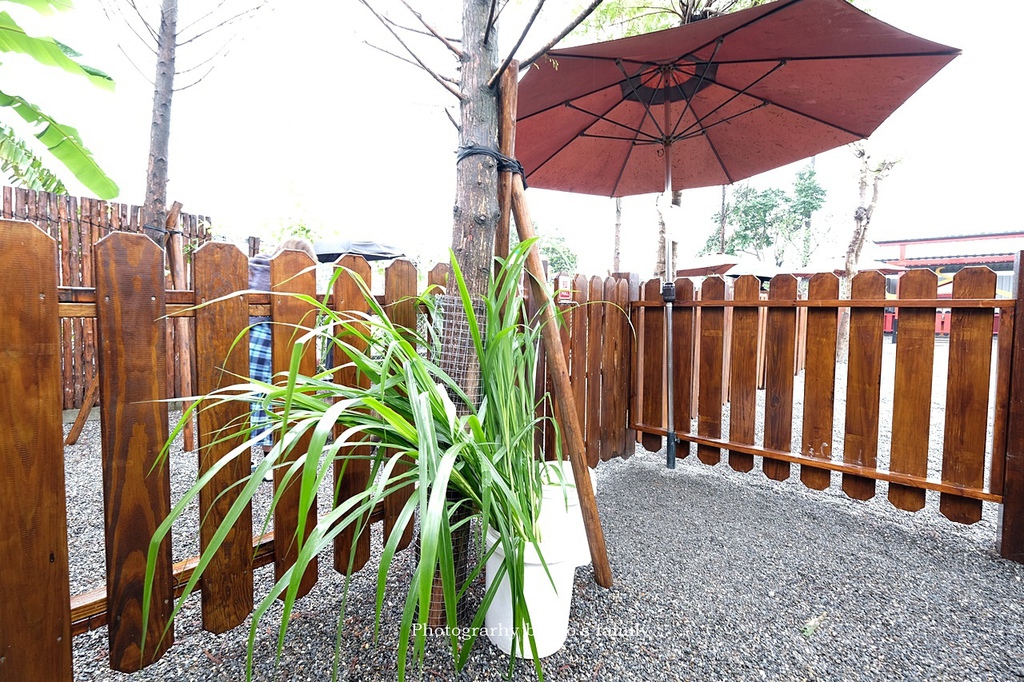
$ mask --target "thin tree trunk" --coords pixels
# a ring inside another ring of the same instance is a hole
[[[466,156],[458,165],[452,248],[465,275],[469,292],[474,296],[484,296],[492,269],[495,236],[499,215],[497,196],[498,175],[496,159],[483,155]],[[497,91],[486,84],[499,65],[498,42],[496,28],[486,35],[491,0],[463,0],[463,54],[461,91],[463,98],[461,109],[460,148],[476,145],[497,150],[498,122]]]
[[[615,197],[615,223],[614,238],[613,263],[612,272],[620,272],[621,240],[622,214],[622,201],[621,197]]]
[[[860,169],[858,181],[859,203],[854,215],[855,226],[845,257],[844,272],[840,282],[840,297],[849,298],[851,290],[852,279],[856,271],[867,236],[872,216],[878,202],[880,184],[895,165],[896,161],[884,160],[875,168],[871,168],[869,154],[862,144],[858,144],[854,149],[860,160]],[[840,363],[845,363],[848,356],[850,308],[843,308],[840,319],[837,342],[837,357]],[[869,200],[868,193],[869,184],[871,188],[871,195]]]
[[[151,133],[145,199],[143,207],[144,225],[160,229],[164,226],[166,218],[166,198],[168,179],[168,164],[171,109],[175,71],[175,56],[177,33],[177,0],[162,0],[151,124]],[[163,246],[166,242],[165,232],[151,230],[147,232]]]
[[[721,190],[721,205],[719,231],[719,253],[725,253],[726,243],[727,210],[727,189],[726,185],[722,185]]]

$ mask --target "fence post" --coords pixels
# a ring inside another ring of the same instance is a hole
[[[1019,252],[1015,260],[1013,288],[1017,305],[1013,327],[1013,352],[1009,374],[1010,390],[1003,490],[1003,503],[1000,510],[999,525],[997,536],[1000,556],[1024,564],[1024,342],[1024,316],[1019,309],[1020,303],[1024,296],[1024,279],[1021,275],[1021,268],[1024,261],[1024,252]]]
[[[0,558],[0,680],[71,680],[69,576],[61,418],[62,403],[60,353],[61,335],[58,313],[56,272],[40,265],[56,262],[56,242],[29,223],[3,221],[0,225],[0,268],[7,275],[0,280],[0,312],[5,322],[0,327],[0,447]]]

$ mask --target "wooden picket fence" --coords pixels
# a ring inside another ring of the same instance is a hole
[[[2,188],[2,218],[9,220],[29,220],[52,237],[57,245],[56,267],[59,287],[94,287],[92,261],[94,244],[110,232],[117,231],[139,233],[143,232],[141,207],[131,205],[6,186]],[[62,409],[79,409],[97,372],[95,320],[88,318],[62,319]],[[181,213],[177,225],[186,243],[195,246],[209,241],[209,217]],[[183,396],[178,362],[168,362],[168,386],[175,387],[175,397]],[[174,329],[173,324],[169,328],[168,352],[175,354]],[[190,283],[191,273],[189,269],[186,274]]]
[[[838,282],[831,273],[811,278],[807,297],[799,300],[795,278],[779,275],[763,300],[758,279],[742,276],[730,291],[719,277],[704,280],[698,300],[691,280],[678,280],[674,322],[674,396],[665,396],[664,311],[657,280],[644,285],[628,274],[605,278],[576,276],[567,288],[571,299],[560,303],[563,340],[590,465],[631,454],[638,439],[651,451],[663,446],[665,401],[674,400],[677,438],[694,445],[701,462],[715,465],[726,451],[731,468],[751,472],[757,456],[767,477],[783,481],[796,463],[805,486],[823,490],[838,473],[847,496],[867,500],[885,480],[891,503],[910,512],[923,508],[927,491],[939,494],[942,514],[963,524],[979,520],[983,501],[1003,504],[1002,554],[1024,562],[1024,322],[1016,314],[1016,299],[995,299],[995,275],[985,268],[968,268],[955,278],[953,299],[936,300],[935,275],[923,270],[903,274],[900,300],[886,300],[883,276],[864,272],[854,280],[851,300],[840,300]],[[309,323],[313,308],[298,298],[264,295],[226,296],[247,288],[247,256],[231,244],[207,243],[194,253],[193,290],[166,291],[163,250],[142,235],[115,231],[96,243],[91,255],[92,287],[63,286],[54,269],[37,266],[58,260],[61,242],[29,223],[0,221],[0,270],[20,276],[0,278],[0,451],[0,635],[0,679],[72,680],[71,638],[106,624],[111,668],[131,672],[159,659],[173,643],[173,633],[162,638],[173,600],[195,570],[196,558],[173,563],[169,538],[159,549],[152,616],[143,624],[141,614],[146,548],[170,508],[169,464],[150,470],[168,434],[168,381],[168,330],[177,315],[195,323],[197,392],[205,393],[248,372],[246,343],[230,348],[255,314],[288,324]],[[94,322],[100,390],[106,574],[103,588],[70,597],[62,431],[64,322]],[[254,537],[251,514],[241,517],[201,581],[203,628],[218,633],[237,627],[253,609],[253,569],[273,563],[278,577],[295,561],[294,537],[299,513],[297,488],[282,492],[270,534]],[[952,309],[942,457],[929,472],[929,424],[936,307]],[[880,385],[884,307],[900,307],[890,452],[879,452]],[[250,472],[243,457],[224,469],[199,499],[200,547],[206,546],[234,499],[232,484]],[[417,272],[410,262],[399,259],[387,269],[382,300],[396,324],[416,326]],[[225,404],[201,412],[198,423],[200,473],[237,443],[212,438],[225,424],[247,418],[244,404]],[[275,290],[316,295],[316,281],[305,253],[284,251],[270,265]],[[362,568],[370,558],[369,536],[345,533],[334,544],[335,569]],[[986,459],[994,313],[1003,315],[996,356],[995,427]],[[340,277],[331,295],[335,310],[365,310],[365,302],[349,277]],[[365,486],[369,462],[353,459],[337,484],[342,500]],[[851,343],[844,370],[836,361],[837,322],[843,308],[850,309]],[[390,496],[371,516],[389,533],[405,500]],[[836,377],[845,372],[847,389],[841,440],[836,437]],[[273,337],[274,372],[282,371],[290,353],[291,333]],[[804,367],[798,362],[798,311],[807,315]],[[370,267],[360,258],[346,256],[341,263],[370,280]],[[305,575],[300,596],[315,587],[316,564]],[[446,268],[437,266],[427,277],[429,284],[444,283]],[[545,427],[539,439],[550,454],[555,429]],[[801,435],[792,437],[796,405],[802,409]],[[312,374],[316,361],[311,348],[300,368]],[[139,650],[143,629],[147,634],[147,651]],[[803,395],[794,395],[802,373]]]
[[[190,307],[247,289],[247,257],[233,245],[210,242],[195,252],[194,291],[165,291],[164,251],[143,235],[116,231],[96,243],[92,260],[94,288],[60,287],[54,270],[37,266],[57,259],[58,242],[28,222],[0,221],[0,266],[20,276],[0,279],[3,324],[0,330],[0,416],[0,519],[7,529],[0,538],[0,679],[72,680],[71,637],[106,624],[111,668],[132,672],[160,658],[173,643],[173,631],[161,638],[174,602],[197,564],[195,558],[173,564],[169,538],[160,548],[156,566],[152,615],[146,624],[140,618],[148,541],[171,508],[168,461],[151,470],[168,435],[168,404],[157,401],[170,396],[166,370],[169,316],[191,316],[198,341],[197,390],[203,394],[248,373],[248,346],[231,344],[248,327],[250,315],[267,315],[286,325],[312,323],[313,307],[297,298],[265,295],[233,296],[192,311]],[[69,570],[62,433],[61,319],[95,321],[99,367],[106,569],[105,587],[69,598]],[[274,539],[293,538],[297,530],[298,488],[283,491],[269,534],[254,538],[250,511],[236,525],[201,580],[203,628],[220,633],[240,624],[253,609],[253,569],[272,563],[279,578],[296,560],[295,543]],[[248,458],[238,458],[199,496],[200,546],[205,548],[236,496],[228,489],[251,470]],[[417,273],[410,261],[397,260],[387,269],[384,300],[395,323],[415,328]],[[246,418],[245,404],[227,404],[202,411],[198,418],[200,473],[241,441],[217,441],[215,434],[231,421]],[[306,254],[288,250],[271,262],[271,281],[277,291],[316,294],[315,272],[299,273],[313,264]],[[334,547],[335,568],[346,571],[351,555],[357,570],[370,558],[369,534],[339,536]],[[339,310],[366,310],[365,301],[350,277],[342,276],[334,288],[332,304]],[[364,486],[370,462],[354,460],[339,482],[342,500]],[[293,336],[276,328],[272,341],[274,372],[286,370]],[[370,517],[390,531],[405,500],[391,496]],[[370,268],[362,258],[346,257],[341,262],[370,281]],[[315,372],[315,349],[310,348],[299,367],[308,374]],[[317,574],[315,563],[305,576],[300,595],[312,590]],[[147,631],[146,651],[139,650],[142,630]]]
[[[715,466],[726,452],[730,468],[749,473],[760,456],[765,476],[780,481],[790,477],[792,464],[799,465],[802,484],[817,490],[828,488],[838,473],[845,495],[863,501],[876,495],[877,481],[888,481],[888,500],[897,508],[913,512],[924,508],[927,490],[938,493],[940,512],[953,521],[970,524],[981,519],[983,501],[1004,504],[1000,542],[1003,555],[1024,562],[1024,466],[1019,455],[1021,439],[1010,413],[1024,397],[1019,330],[1015,299],[996,299],[996,274],[987,268],[970,267],[954,275],[953,299],[938,299],[936,274],[924,269],[901,274],[899,300],[885,299],[885,276],[873,271],[855,275],[850,299],[839,300],[839,279],[831,273],[812,276],[805,298],[798,298],[796,278],[782,274],[772,279],[766,300],[756,277],[739,277],[730,291],[720,277],[705,278],[697,292],[689,279],[679,279],[673,319],[674,395],[665,396],[664,309],[657,280],[646,283],[641,301],[633,305],[639,338],[633,358],[637,364],[632,422],[646,450],[659,451],[666,435],[666,400],[674,400],[675,436],[684,442],[678,455],[685,458],[695,445],[699,461]],[[936,308],[950,308],[945,412],[940,457],[929,462],[930,428],[936,336]],[[879,448],[884,332],[884,308],[900,309],[893,378],[891,447]],[[843,308],[850,310],[848,357],[837,359],[837,328]],[[835,408],[837,379],[845,379],[845,408],[840,415]],[[1002,322],[992,370],[994,313],[999,310]],[[799,312],[805,316],[804,363],[799,362]],[[990,393],[994,395],[994,428],[988,441]],[[764,377],[763,407],[757,407],[760,375]],[[803,394],[793,393],[802,364]],[[794,406],[800,409],[799,433],[794,434]]]

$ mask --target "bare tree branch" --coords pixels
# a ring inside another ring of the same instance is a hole
[[[538,1],[518,40],[509,52],[507,56],[496,72],[492,75],[487,84],[488,88],[494,88],[513,59],[516,52],[522,44],[532,27],[544,4],[545,0],[538,0]]]
[[[463,56],[463,52],[459,49],[448,39],[439,34],[432,26],[423,19],[422,15],[411,7],[405,0],[401,0],[402,4],[417,18],[427,31],[444,44],[457,58],[461,60]]]
[[[368,0],[359,0],[380,22],[393,36],[399,43],[410,55],[422,69],[430,75],[443,87],[449,92],[461,100],[463,99],[462,93],[424,63],[419,57],[401,38],[397,33],[381,15],[369,4]]]
[[[371,48],[379,51],[398,60],[409,64],[415,67],[419,68],[419,64],[410,59],[397,54],[379,46],[373,44],[367,41],[363,41],[364,44]],[[439,77],[448,82],[457,85],[458,81],[453,78],[445,76],[439,74]]]
[[[529,66],[542,56],[586,19],[601,3],[604,0],[592,0],[591,4],[586,8],[568,25],[554,38],[534,54],[525,59],[520,61],[520,68],[523,69]]]
[[[444,111],[446,115],[453,125],[455,127],[456,131],[461,133],[461,127],[454,117],[450,110],[446,107]]]
[[[191,43],[214,31],[238,22],[245,19],[251,19],[260,9],[268,4],[270,0],[265,0],[258,5],[239,12],[232,16],[225,19],[217,24],[206,29],[186,39],[177,42],[178,47]],[[182,30],[179,34],[184,33]]]

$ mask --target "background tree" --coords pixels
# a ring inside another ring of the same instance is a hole
[[[854,225],[852,235],[845,254],[844,272],[840,281],[841,297],[850,297],[852,279],[855,273],[867,238],[871,220],[879,199],[879,192],[881,183],[898,163],[898,159],[883,159],[877,162],[873,161],[866,142],[862,141],[849,145],[859,161],[858,190],[859,203],[854,212]],[[849,341],[849,309],[845,308],[841,314],[837,343],[837,359],[844,364],[847,360],[847,352]]]
[[[540,237],[539,247],[542,258],[548,261],[548,274],[553,275],[560,272],[569,273],[575,273],[578,259],[577,255],[568,244],[564,236],[560,234],[545,234]]]
[[[805,268],[809,263],[811,255],[817,246],[815,242],[815,235],[812,225],[812,215],[824,205],[826,192],[817,181],[814,158],[811,163],[798,172],[794,188],[794,193],[791,205],[792,214],[794,219],[799,221],[802,234],[802,239],[800,265]]]
[[[723,211],[713,217],[720,227],[707,240],[702,253],[722,252],[732,254],[747,254],[781,267],[786,263],[787,255],[800,239],[800,264],[805,266],[819,243],[811,228],[811,216],[824,205],[827,192],[818,183],[812,164],[797,173],[792,196],[777,188],[757,190],[747,182],[734,187],[732,204],[727,204],[723,195]],[[727,232],[722,225],[732,229],[723,237]]]
[[[241,21],[253,17],[270,0],[220,0],[214,3],[189,3],[188,8],[192,13],[184,16],[179,30],[179,0],[101,0],[104,12],[111,23],[122,24],[132,40],[128,43],[119,42],[119,47],[140,74],[146,74],[144,64],[155,57],[155,74],[151,82],[154,87],[146,187],[143,209],[143,223],[158,230],[150,233],[162,244],[167,211],[167,185],[169,177],[169,146],[173,93],[197,85],[215,67],[219,58],[226,55],[237,33]],[[179,63],[179,48],[190,47],[188,62]],[[177,75],[184,78],[176,83]]]
[[[65,193],[65,186],[59,175],[65,170],[52,171],[34,148],[38,142],[46,154],[99,198],[108,199],[116,197],[119,191],[117,185],[103,171],[83,143],[77,130],[58,121],[22,96],[9,92],[1,79],[6,71],[15,68],[9,61],[0,65],[0,109],[13,124],[26,127],[37,143],[29,143],[13,125],[0,124],[0,169],[12,183],[33,189]],[[113,89],[113,80],[104,72],[76,61],[81,55],[64,43],[47,36],[30,36],[7,11],[0,11],[0,50],[25,55],[39,63],[88,80],[99,87]],[[72,3],[55,0],[18,0],[0,3],[0,7],[15,5],[30,8],[45,16],[56,10],[70,9]]]

